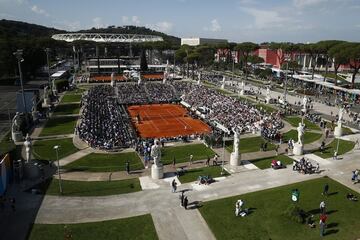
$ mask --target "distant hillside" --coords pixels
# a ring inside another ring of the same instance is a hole
[[[24,22],[9,20],[2,19],[0,22],[0,38],[35,38],[50,37],[54,34],[67,32],[67,31],[43,26]],[[180,44],[180,38],[179,38],[165,34],[164,33],[152,30],[145,27],[131,26],[121,26],[117,27],[113,26],[109,26],[108,28],[102,28],[98,29],[94,28],[86,30],[81,30],[76,32],[85,32],[108,33],[131,34],[142,34],[157,35],[163,37],[165,41],[178,45]]]
[[[180,45],[180,38],[168,35],[164,33],[156,31],[150,29],[145,27],[133,26],[120,26],[116,27],[114,26],[110,26],[107,28],[102,28],[96,29],[98,28],[94,28],[87,30],[82,30],[77,32],[89,32],[104,33],[108,33],[129,34],[140,34],[155,35],[163,37],[164,40],[171,43],[176,45]]]
[[[65,31],[34,24],[24,22],[8,20],[3,19],[1,20],[0,21],[0,38],[23,38],[36,37],[34,38],[43,37],[50,37],[54,34],[62,32],[66,32]]]

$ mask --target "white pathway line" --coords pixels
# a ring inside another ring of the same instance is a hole
[[[93,153],[93,150],[91,148],[88,148],[81,150],[75,153],[63,158],[59,160],[60,166],[64,166],[75,161],[92,153]]]

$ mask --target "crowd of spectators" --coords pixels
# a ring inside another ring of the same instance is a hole
[[[88,91],[88,94],[83,97],[82,102],[83,106],[79,124],[76,129],[80,139],[88,143],[92,148],[107,149],[111,149],[119,147],[127,147],[132,144],[132,140],[129,120],[125,116],[121,107],[117,102],[116,98],[114,98],[114,88],[108,85],[103,85],[99,86],[95,86]]]
[[[149,103],[149,98],[145,89],[145,85],[129,84],[119,84],[116,86],[118,89],[118,98],[120,103],[123,104],[144,104]]]
[[[204,107],[211,110],[206,115],[206,119],[211,122],[217,122],[224,126],[230,130],[240,126],[242,132],[248,132],[261,131],[262,135],[267,138],[274,138],[274,136],[278,134],[278,130],[282,127],[281,117],[277,114],[266,114],[257,109],[254,105],[222,94],[215,90],[200,85],[196,85],[190,83],[180,82],[174,84],[175,89],[182,94],[182,99],[194,108]]]
[[[149,97],[152,102],[171,102],[177,100],[178,98],[177,94],[176,94],[174,89],[170,84],[154,83],[146,83],[145,86],[147,90]]]

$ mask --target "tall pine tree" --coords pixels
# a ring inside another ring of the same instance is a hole
[[[148,71],[148,66],[146,58],[145,50],[142,50],[140,58],[140,70],[141,72],[145,72]]]

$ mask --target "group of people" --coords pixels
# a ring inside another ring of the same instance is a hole
[[[80,138],[94,148],[107,149],[112,149],[118,147],[127,147],[131,145],[133,138],[131,134],[130,122],[126,116],[124,111],[118,103],[116,98],[114,98],[114,88],[108,85],[101,85],[89,89],[88,94],[83,97],[82,102],[83,107],[80,118],[80,123],[76,129]]]
[[[166,84],[153,82],[147,82],[144,84],[119,84],[116,86],[118,90],[117,89],[119,101],[122,104],[137,104],[158,103],[167,103],[180,100],[178,95],[170,84]]]
[[[320,172],[320,167],[318,162],[315,167],[308,159],[307,161],[304,157],[299,160],[301,161],[294,160],[293,163],[293,171],[297,171],[300,173],[305,174],[309,174],[316,173]]]
[[[238,126],[242,126],[242,132],[248,132],[261,131],[261,134],[266,138],[272,138],[277,134],[279,129],[283,126],[280,116],[276,113],[272,114],[267,114],[259,110],[251,104],[222,94],[215,90],[199,85],[183,82],[177,82],[173,84],[175,88],[182,96],[182,100],[183,100],[194,108],[204,107],[211,110],[204,116],[210,122],[217,122],[224,126],[228,129],[232,129]]]

